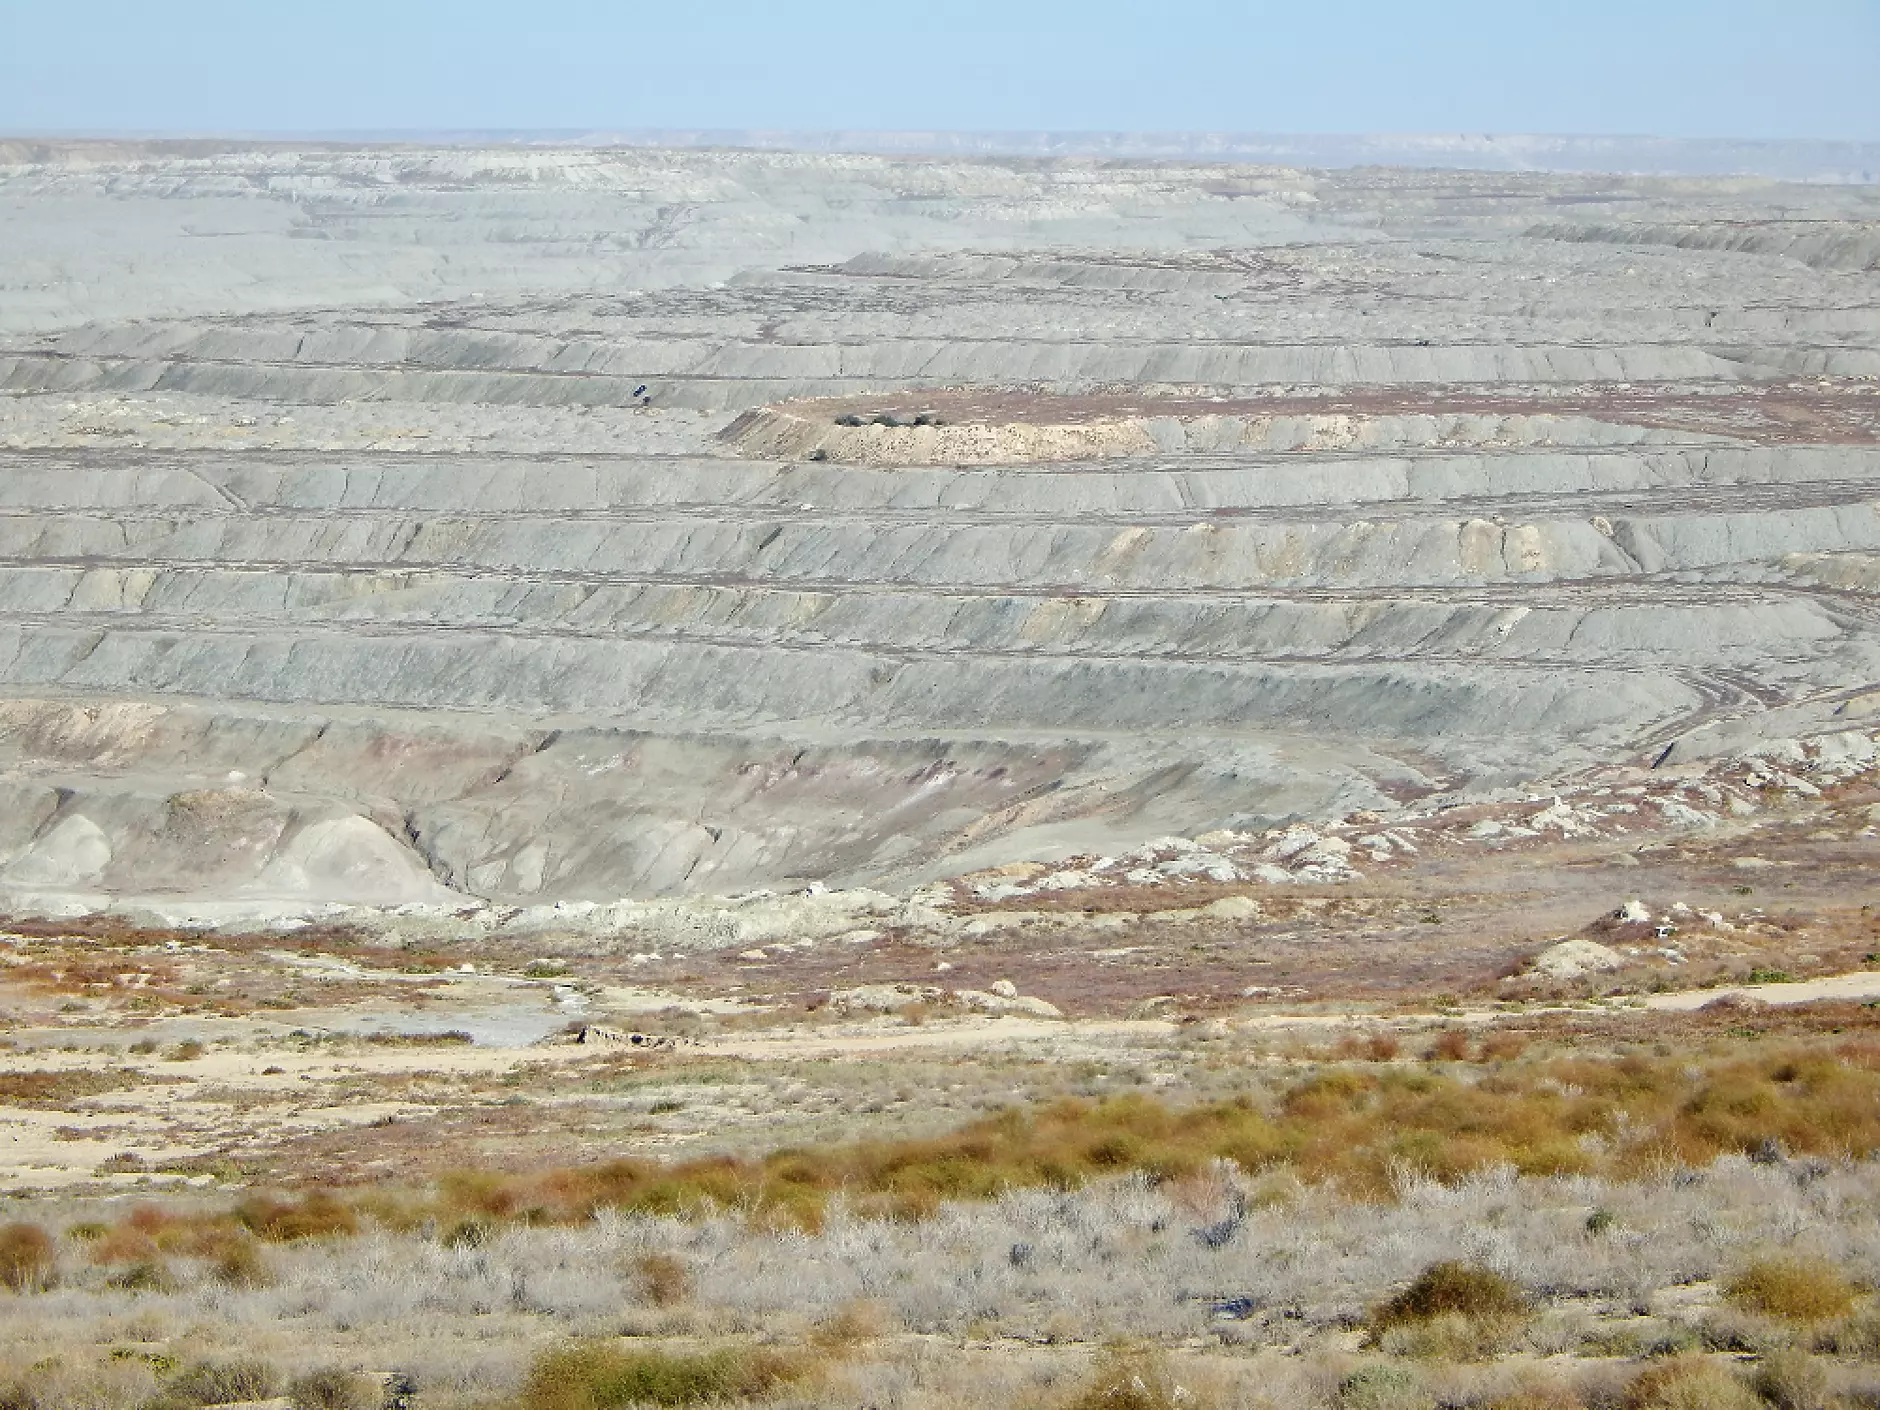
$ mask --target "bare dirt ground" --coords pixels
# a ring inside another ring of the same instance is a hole
[[[18,921],[0,943],[0,1003],[10,1035],[0,1058],[0,1175],[11,1188],[138,1187],[153,1180],[371,1183],[392,1173],[470,1165],[517,1166],[614,1154],[753,1149],[869,1131],[937,1130],[998,1102],[1056,1094],[1079,1068],[1140,1070],[1188,1096],[1209,1091],[1212,1065],[1275,1060],[1271,1042],[1335,1041],[1341,1032],[1569,1023],[1590,1001],[1625,1013],[1690,1013],[1733,993],[1755,1006],[1880,997],[1880,918],[1873,891],[1875,789],[1862,777],[1711,825],[1570,838],[1519,826],[1559,803],[1460,806],[1396,830],[1421,844],[1336,883],[1277,885],[1157,876],[1154,883],[1035,890],[1054,875],[1078,877],[1080,862],[1010,867],[953,882],[928,928],[898,924],[830,939],[649,957],[630,942],[606,954],[551,938],[402,942],[341,927],[271,934],[153,931],[112,919]],[[1607,968],[1556,974],[1544,957],[1564,938],[1604,946]],[[921,1065],[937,1061],[959,1078],[937,1089]]]

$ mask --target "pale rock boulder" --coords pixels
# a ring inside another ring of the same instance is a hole
[[[984,991],[963,989],[954,991],[954,1000],[967,1008],[997,1016],[1020,1016],[1059,1020],[1064,1016],[1061,1010],[1047,1001],[1031,996],[1014,995],[1010,996]]]
[[[457,898],[420,865],[414,854],[365,817],[353,816],[325,819],[302,828],[279,849],[258,880],[257,889],[288,896],[313,899],[331,897],[380,906],[415,902],[441,904]]]
[[[1611,948],[1583,938],[1570,938],[1551,945],[1534,957],[1530,968],[1534,974],[1551,979],[1569,979],[1591,974],[1609,972],[1624,966],[1624,957]]]
[[[1205,918],[1219,920],[1237,920],[1257,918],[1263,914],[1263,909],[1258,901],[1249,896],[1228,896],[1200,908],[1200,915]]]
[[[3,871],[7,882],[27,887],[53,889],[92,885],[101,880],[114,852],[104,831],[85,816],[71,813],[26,848]]]
[[[890,1013],[914,1006],[939,1002],[944,998],[944,991],[935,986],[908,983],[863,985],[831,993],[828,1005],[837,1013],[863,1012],[868,1013]]]

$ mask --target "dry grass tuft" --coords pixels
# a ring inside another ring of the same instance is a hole
[[[1850,1315],[1861,1291],[1836,1265],[1819,1258],[1784,1256],[1757,1260],[1745,1266],[1726,1286],[1726,1297],[1739,1308],[1785,1322],[1807,1324],[1835,1321]]]

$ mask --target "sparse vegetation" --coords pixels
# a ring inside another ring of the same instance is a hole
[[[66,1107],[91,1097],[146,1085],[155,1080],[151,1076],[126,1068],[69,1068],[57,1070],[29,1070],[0,1073],[0,1105],[27,1107]]]
[[[864,1209],[906,1217],[929,1213],[943,1200],[984,1198],[1019,1187],[1065,1188],[1131,1170],[1177,1179],[1226,1158],[1250,1173],[1280,1167],[1363,1198],[1389,1197],[1397,1171],[1409,1169],[1446,1182],[1501,1164],[1529,1174],[1634,1173],[1708,1163],[1724,1154],[1753,1152],[1771,1141],[1794,1153],[1880,1150],[1880,1049],[1846,1043],[1835,1049],[1760,1054],[1702,1065],[1635,1057],[1617,1061],[1551,1060],[1474,1080],[1422,1070],[1336,1068],[1298,1082],[1269,1105],[1242,1100],[1182,1109],[1136,1095],[999,1112],[943,1137],[781,1151],[754,1161],[719,1157],[664,1166],[631,1160],[539,1176],[503,1177],[467,1172],[439,1184],[445,1206],[499,1218],[585,1218],[597,1207],[660,1214],[755,1206],[784,1221],[813,1225],[837,1191]]]

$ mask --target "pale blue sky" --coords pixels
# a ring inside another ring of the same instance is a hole
[[[851,0],[680,0],[664,4],[491,0],[0,0],[0,131],[289,131],[381,129],[714,127],[1312,132],[1585,132],[1697,137],[1802,137],[1880,140],[1880,0],[1307,0],[1286,4],[1246,0],[927,0],[923,3]]]

